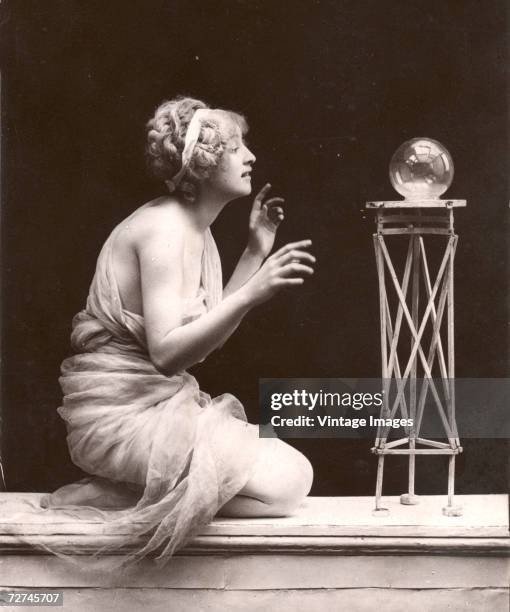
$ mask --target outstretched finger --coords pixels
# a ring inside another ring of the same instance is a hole
[[[285,201],[285,199],[281,197],[274,197],[267,200],[266,200],[265,204],[269,207],[273,207],[278,203],[284,203]]]
[[[309,239],[304,240],[292,243],[289,243],[275,252],[274,257],[277,258],[283,255],[292,250],[304,248],[308,248],[312,245],[312,241]]]
[[[277,283],[278,285],[283,287],[284,286],[300,285],[304,283],[304,279],[299,277],[287,277],[280,279]]]
[[[263,200],[266,194],[267,194],[271,187],[271,183],[266,183],[258,193],[255,198],[254,201],[254,207],[259,208],[260,208]]]
[[[316,259],[315,256],[308,252],[294,249],[294,250],[288,252],[278,258],[279,263],[283,265],[294,261],[299,263],[303,259],[307,260],[312,263],[316,263]]]
[[[286,276],[299,273],[313,274],[314,272],[313,268],[304,264],[299,263],[295,262],[290,263],[285,265],[281,268],[280,273],[282,276]]]

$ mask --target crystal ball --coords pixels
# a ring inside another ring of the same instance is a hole
[[[453,178],[454,168],[452,159],[446,148],[440,142],[427,138],[414,138],[402,144],[396,151],[391,159],[389,173],[392,186],[407,200],[426,200],[439,198],[450,186]]]

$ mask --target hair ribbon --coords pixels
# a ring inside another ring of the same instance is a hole
[[[199,137],[202,125],[201,126],[201,121],[207,117],[214,109],[206,108],[200,108],[195,111],[188,125],[185,138],[184,148],[182,154],[182,164],[180,170],[170,179],[165,181],[170,193],[175,191],[183,177],[191,162],[193,153]]]

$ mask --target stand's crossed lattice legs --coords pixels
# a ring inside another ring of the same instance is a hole
[[[401,496],[401,503],[408,505],[416,504],[419,500],[415,492],[415,455],[449,454],[448,487],[448,505],[442,510],[445,515],[459,515],[461,511],[454,504],[454,485],[455,455],[462,451],[459,440],[455,418],[454,359],[454,334],[453,285],[454,258],[458,237],[450,231],[436,278],[432,283],[423,237],[419,229],[407,228],[400,233],[410,235],[402,280],[399,281],[384,238],[385,229],[373,235],[379,284],[382,373],[384,397],[381,419],[393,419],[399,410],[402,418],[411,419],[412,425],[405,429],[406,437],[388,442],[390,427],[386,423],[378,427],[375,447],[371,450],[378,455],[375,508],[374,514],[388,513],[381,505],[381,501],[385,455],[409,455],[408,492]],[[430,440],[420,436],[426,399],[430,391],[448,443]],[[403,368],[400,363],[397,350],[404,320],[411,336],[408,359]],[[399,301],[393,324],[388,296],[387,275]],[[446,309],[447,346],[446,357],[441,336],[441,328]],[[423,348],[425,331],[428,323],[431,327],[430,343],[426,356]],[[441,381],[439,391],[432,375],[436,357]],[[423,285],[425,292],[425,301],[420,319],[420,289]],[[422,383],[419,389],[418,380],[418,373],[422,373]],[[394,398],[390,397],[393,387],[393,382],[396,388]]]

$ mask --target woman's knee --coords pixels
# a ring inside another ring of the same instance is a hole
[[[311,464],[307,458],[294,448],[295,453],[292,464],[292,469],[285,474],[281,489],[276,491],[275,502],[283,508],[287,508],[290,512],[297,507],[306,497],[309,493],[311,489],[313,481],[313,469]]]
[[[306,497],[310,491],[313,480],[313,468],[308,459],[300,452],[284,442],[277,440],[271,453],[267,454],[259,466],[256,475],[249,484],[249,490],[245,492],[248,495],[252,494],[270,505],[275,515],[283,516],[292,513]]]

